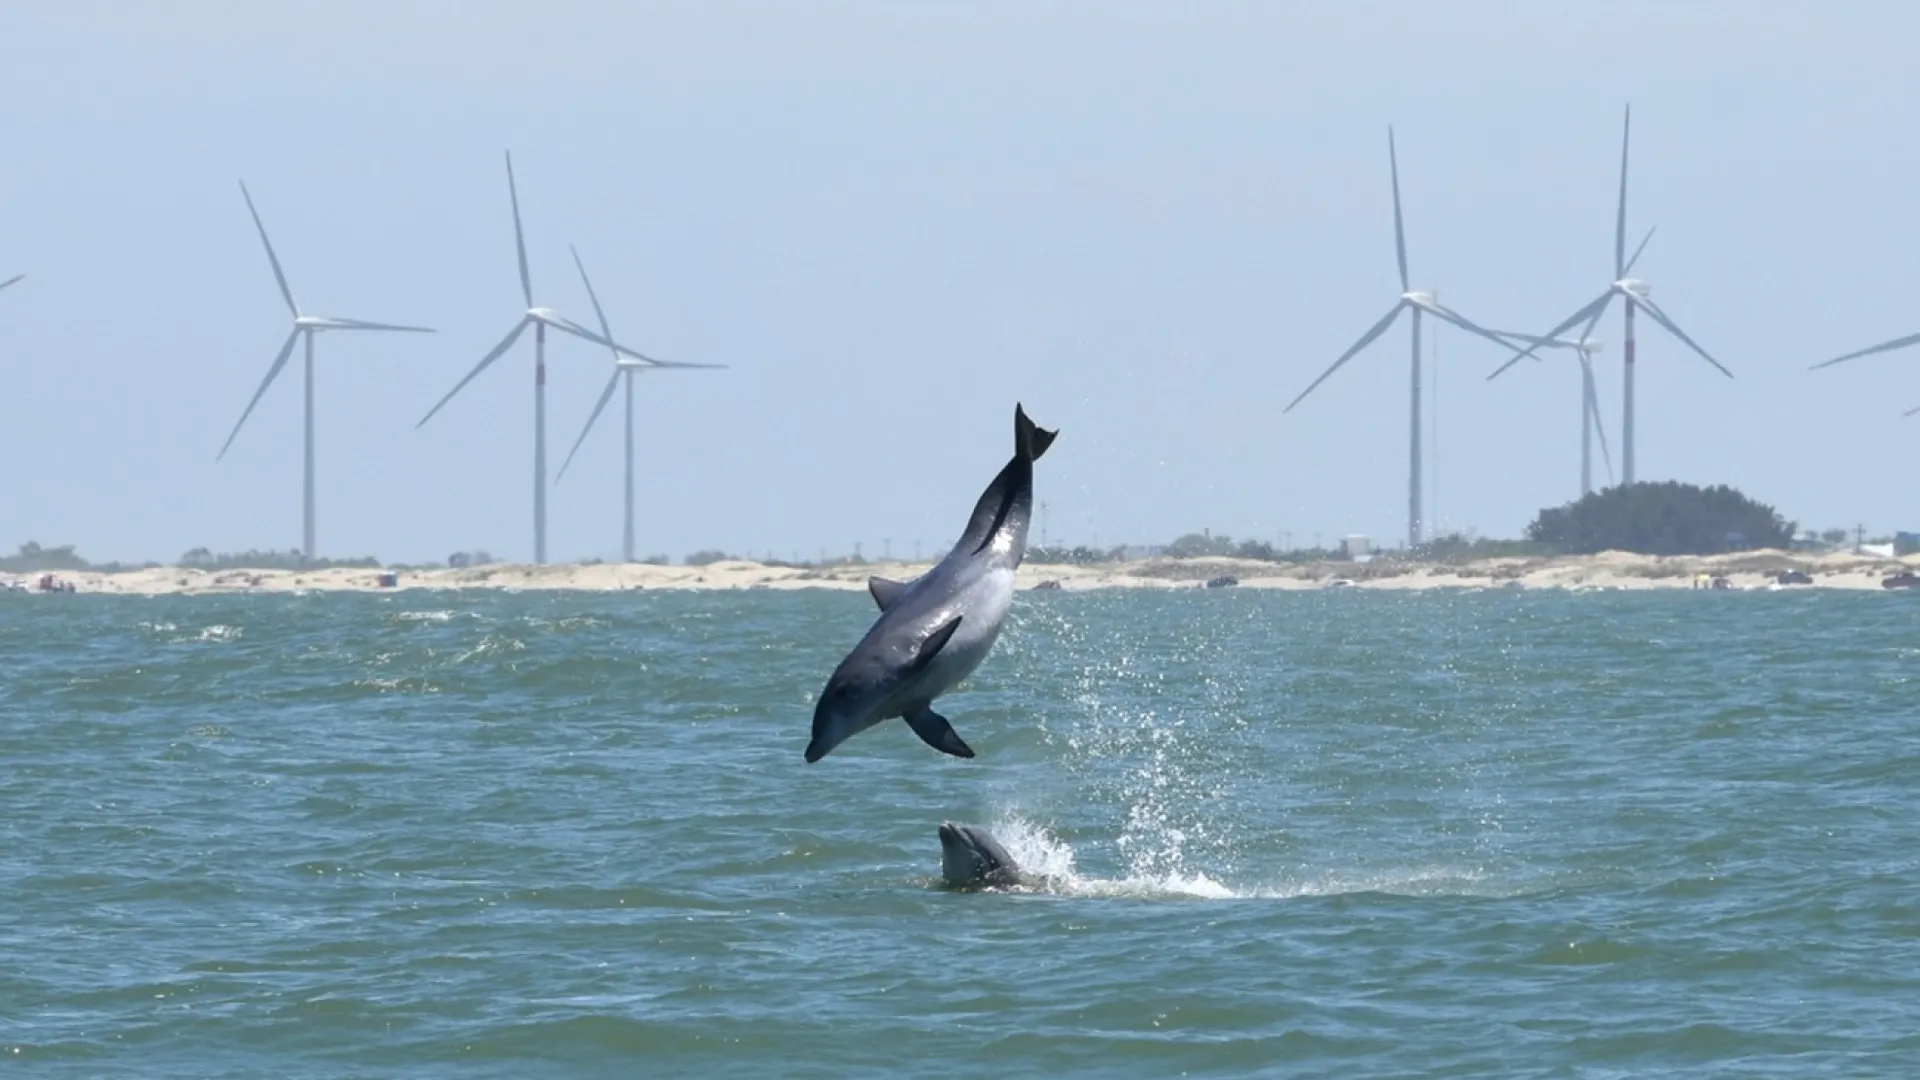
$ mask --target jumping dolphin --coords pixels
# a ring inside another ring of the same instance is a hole
[[[1038,428],[1016,404],[1014,455],[980,496],[961,539],[929,572],[908,583],[870,577],[869,590],[882,615],[838,666],[818,699],[805,761],[815,763],[848,738],[893,717],[902,717],[922,740],[944,753],[970,759],[975,753],[930,706],[935,699],[958,684],[982,662],[998,636],[1014,594],[1014,572],[1025,555],[1032,500],[1032,465],[1053,442],[1058,432]]]
[[[939,826],[938,833],[942,849],[942,876],[948,886],[955,888],[1005,887],[1028,884],[1028,878],[1001,844],[985,830],[974,826],[944,822]]]

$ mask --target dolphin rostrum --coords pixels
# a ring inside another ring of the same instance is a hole
[[[869,590],[882,615],[833,673],[818,700],[804,760],[815,763],[847,738],[893,717],[902,717],[922,740],[944,753],[969,759],[975,755],[946,720],[931,709],[932,702],[967,677],[989,653],[1013,599],[1015,570],[1025,555],[1032,500],[1032,465],[1053,442],[1058,432],[1038,428],[1016,404],[1014,455],[981,495],[962,536],[950,552],[928,572],[908,583],[870,577]]]
[[[1017,886],[1031,884],[1029,879],[1002,845],[987,831],[975,826],[944,822],[937,828],[942,850],[942,876],[948,886],[958,889]]]

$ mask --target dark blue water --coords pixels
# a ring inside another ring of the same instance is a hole
[[[0,1068],[53,1076],[1651,1076],[1920,1076],[1920,604],[1902,594],[1217,591],[1025,594],[995,655],[942,709],[981,756],[969,763],[940,756],[891,722],[804,766],[811,696],[874,614],[864,593],[403,594],[157,598],[0,596]],[[936,825],[945,818],[990,826],[1047,885],[1026,893],[955,893],[939,888]]]

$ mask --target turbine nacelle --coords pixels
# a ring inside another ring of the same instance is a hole
[[[1641,279],[1624,277],[1613,283],[1613,287],[1628,297],[1637,301],[1649,299],[1651,292],[1650,284]]]
[[[1431,310],[1435,303],[1435,298],[1433,293],[1423,290],[1409,290],[1401,294],[1401,299],[1410,304],[1424,309]]]

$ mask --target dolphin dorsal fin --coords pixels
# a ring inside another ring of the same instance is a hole
[[[962,621],[962,617],[957,615],[931,633],[922,643],[911,664],[911,670],[917,671],[926,667],[948,643]]]
[[[869,591],[878,609],[883,612],[890,608],[907,589],[909,584],[877,576],[870,576],[867,583]]]

